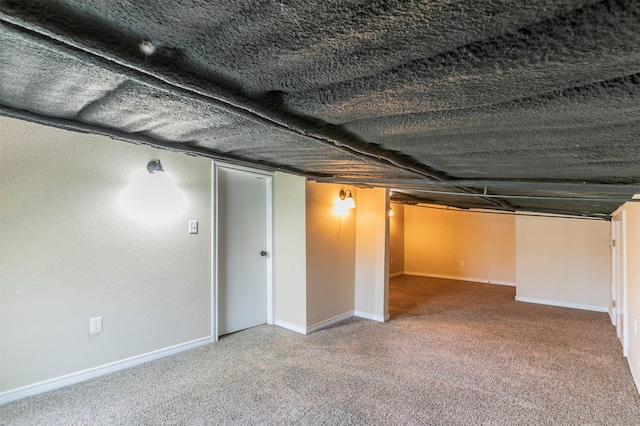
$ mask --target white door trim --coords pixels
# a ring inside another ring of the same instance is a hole
[[[631,322],[629,321],[628,308],[628,296],[627,273],[627,246],[626,242],[627,238],[626,227],[626,211],[622,210],[622,228],[621,232],[622,236],[622,245],[621,249],[622,255],[622,269],[623,305],[623,320],[625,323],[623,329],[623,354],[626,358],[628,356],[629,342],[629,330]]]
[[[616,319],[615,323],[617,332],[622,325],[622,335],[620,336],[623,350],[623,356],[628,357],[629,330],[630,322],[628,319],[628,308],[627,263],[626,230],[626,211],[623,210],[611,218],[614,224],[616,242],[615,255],[615,264],[611,266],[615,269],[615,290],[616,306],[615,311]],[[622,324],[618,324],[618,310],[622,310]],[[622,273],[619,277],[617,272],[619,262],[621,266]],[[622,300],[617,300],[621,289],[622,291]],[[621,238],[617,237],[621,234]]]
[[[267,233],[266,237],[267,263],[267,324],[274,325],[274,297],[275,293],[274,280],[273,235],[273,173],[242,166],[213,161],[213,183],[214,193],[212,198],[213,202],[213,213],[212,215],[214,223],[212,227],[214,234],[212,240],[214,246],[212,252],[213,275],[212,290],[212,329],[215,342],[219,338],[217,313],[219,312],[218,305],[218,254],[219,250],[218,229],[219,222],[218,217],[218,196],[219,192],[218,183],[218,173],[221,168],[227,171],[249,174],[265,178],[266,190],[266,229]]]
[[[217,248],[218,244],[217,240],[218,230],[217,196],[218,192],[217,181],[217,168],[216,163],[212,160],[212,167],[211,171],[212,175],[212,202],[211,206],[212,210],[211,219],[212,223],[211,224],[212,233],[211,238],[211,303],[210,307],[211,319],[211,330],[212,340],[215,342],[219,341],[217,314],[217,304],[218,296],[217,292],[218,286],[217,279],[218,281],[218,263]]]
[[[616,250],[617,237],[616,220],[612,218],[610,225],[611,264],[610,302],[609,313],[612,324],[617,328],[617,309],[612,302],[617,299],[617,255]]]

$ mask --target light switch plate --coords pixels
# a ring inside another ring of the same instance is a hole
[[[197,234],[198,232],[198,222],[196,221],[189,221],[189,233],[192,234]]]

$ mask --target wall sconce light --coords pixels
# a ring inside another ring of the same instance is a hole
[[[391,217],[394,216],[394,213],[391,207],[390,206],[388,214],[390,218]]]
[[[186,209],[188,201],[187,195],[179,188],[175,178],[171,173],[164,170],[159,160],[149,161],[145,172],[143,166],[131,173],[129,181],[120,194],[120,205],[128,215],[134,219],[144,223],[155,224],[168,223],[178,218]]]
[[[152,161],[147,164],[147,168],[148,172],[152,174],[155,172],[164,172],[164,170],[161,165],[160,160],[155,160],[153,161]]]
[[[335,199],[334,212],[341,216],[345,216],[349,210],[356,207],[351,190],[347,189],[348,190],[340,190],[339,197]]]
[[[348,188],[345,192],[345,190],[341,190],[339,196],[342,201],[343,202],[346,209],[352,209],[356,207],[351,191]]]

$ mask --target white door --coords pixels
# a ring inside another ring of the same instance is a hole
[[[223,335],[267,323],[267,282],[269,249],[267,236],[269,215],[267,211],[270,177],[245,171],[228,168],[216,167],[217,197],[217,320],[217,336]]]

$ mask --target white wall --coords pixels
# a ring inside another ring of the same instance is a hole
[[[305,330],[307,324],[306,281],[307,272],[306,267],[306,178],[298,176],[277,172],[274,176],[274,229],[275,311],[276,324],[300,331]]]
[[[387,320],[388,296],[388,191],[381,189],[356,189],[334,184],[307,182],[302,178],[277,172],[275,179],[275,204],[276,324],[300,333],[310,333],[353,315],[381,321]],[[351,189],[357,206],[343,216],[333,211],[341,189]]]
[[[513,215],[501,215],[479,212],[447,210],[440,207],[430,208],[415,206],[406,206],[404,210],[405,247],[404,252],[404,273],[411,275],[418,275],[511,285],[515,284],[516,273],[515,250],[515,220]]]
[[[358,189],[358,204],[356,209],[355,284],[355,311],[356,315],[379,321],[385,321],[389,319],[388,311],[389,247],[389,219],[388,215],[389,203],[389,189]]]
[[[391,206],[395,215],[389,218],[389,272],[390,276],[400,275],[404,273],[404,235],[405,231],[404,218],[404,205],[392,203]]]
[[[352,209],[343,217],[333,212],[335,200],[343,186],[339,185],[307,182],[306,212],[307,292],[307,326],[311,327],[343,315],[353,313],[354,305],[356,212]],[[356,191],[352,191],[357,203],[358,202]]]
[[[605,221],[518,215],[516,219],[516,262],[517,300],[543,303],[603,311],[608,311],[610,282],[609,223]]]
[[[173,346],[211,337],[211,161],[112,140],[99,136],[76,133],[0,117],[0,309],[0,391],[10,390]],[[146,167],[147,161],[161,159],[167,175],[172,174],[186,198],[185,209],[163,223],[151,223],[132,218],[118,201],[132,173]],[[104,330],[98,334],[89,334],[89,318],[103,316]],[[188,233],[188,220],[199,220],[199,233],[193,236]]]

